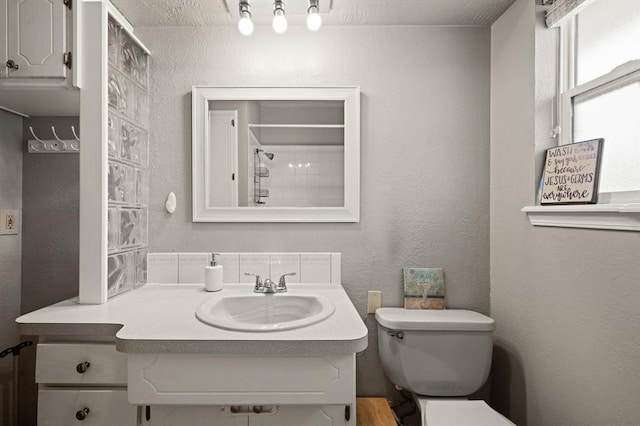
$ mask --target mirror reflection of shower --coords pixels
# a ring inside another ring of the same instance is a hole
[[[264,153],[264,154],[269,160],[273,160],[273,159],[275,155],[272,153],[265,152],[263,149],[257,148],[256,151],[257,154],[259,155],[260,152]]]
[[[262,153],[270,160],[274,160],[275,154],[267,152],[260,148],[256,148],[254,154],[254,203],[257,205],[264,205],[266,202],[261,199],[269,197],[269,188],[262,188],[262,183],[261,179],[269,177],[269,169],[261,163],[260,153]]]

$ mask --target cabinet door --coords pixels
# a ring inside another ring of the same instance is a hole
[[[348,426],[355,425],[355,421],[353,409],[351,407],[350,422],[345,419],[345,405],[332,405],[330,406],[278,406],[276,412],[249,416],[249,426],[281,426],[285,425],[308,426]]]
[[[14,62],[18,69],[7,69],[9,77],[66,77],[66,67],[63,62],[63,56],[66,50],[65,23],[67,8],[62,0],[7,0],[7,59]]]
[[[236,415],[229,412],[228,409],[222,406],[186,406],[156,405],[151,407],[149,412],[150,416],[146,421],[146,408],[142,407],[143,413],[143,426],[183,426],[187,425],[192,426],[248,426],[249,421],[246,413]]]
[[[138,415],[138,407],[128,404],[126,389],[118,390],[89,390],[53,388],[39,390],[38,403],[38,426],[67,426],[76,424],[86,426],[136,426]]]

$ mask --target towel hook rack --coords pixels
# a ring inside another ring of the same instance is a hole
[[[71,126],[71,131],[73,135],[74,139],[64,139],[60,138],[56,130],[55,126],[50,126],[53,137],[53,139],[42,139],[36,135],[32,126],[29,126],[29,130],[34,139],[29,139],[27,142],[29,153],[78,153],[80,149],[79,145],[80,139],[76,131],[75,126]]]

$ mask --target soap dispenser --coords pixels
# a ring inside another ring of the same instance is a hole
[[[220,254],[212,252],[210,266],[205,267],[205,290],[211,292],[220,291],[223,287],[223,266],[217,265],[215,257]]]

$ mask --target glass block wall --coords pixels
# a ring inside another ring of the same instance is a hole
[[[149,57],[111,17],[108,24],[108,199],[108,297],[130,290],[146,282],[147,229],[149,184],[148,179],[148,163],[149,135],[148,130],[149,108]]]

